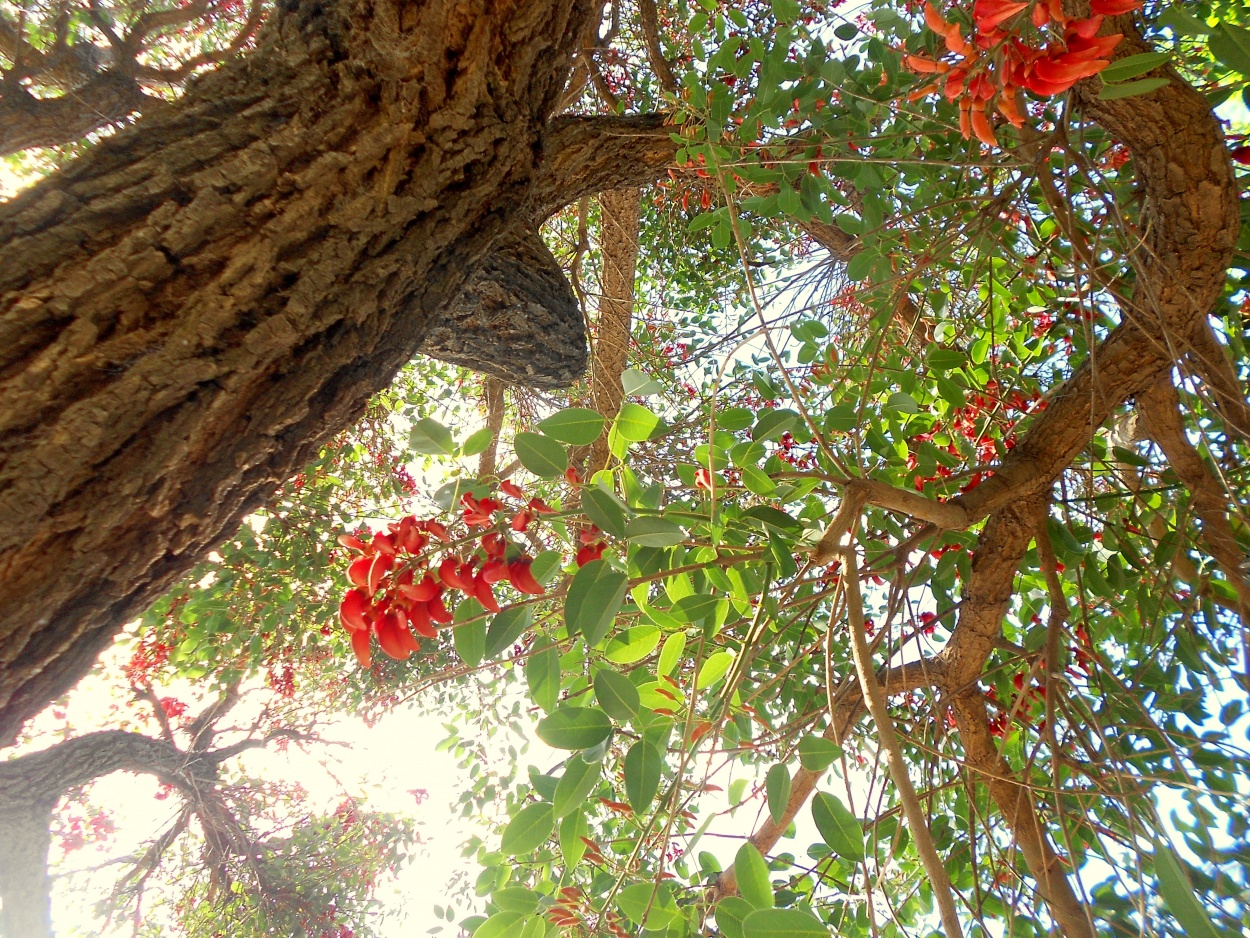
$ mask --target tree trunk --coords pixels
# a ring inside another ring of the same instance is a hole
[[[24,719],[74,684],[120,627],[237,525],[273,488],[360,414],[367,400],[417,351],[435,316],[452,302],[470,269],[529,207],[548,111],[563,85],[572,44],[591,8],[584,0],[489,2],[471,9],[446,2],[349,4],[302,0],[277,12],[252,55],[192,84],[183,100],[102,145],[0,210],[0,708],[0,738],[10,741]]]
[[[4,938],[52,938],[50,891],[50,879],[46,870],[54,800],[15,808],[0,807],[0,889],[0,935]]]

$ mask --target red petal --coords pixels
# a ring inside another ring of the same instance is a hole
[[[337,539],[338,543],[343,546],[364,553],[367,549],[365,543],[355,536],[348,534],[342,534]]]
[[[437,631],[434,627],[426,604],[422,603],[414,606],[410,613],[410,625],[419,635],[429,638],[437,638]]]
[[[1141,7],[1143,0],[1092,0],[1090,5],[1092,13],[1110,15],[1121,15],[1135,10]]]
[[[370,593],[377,592],[386,573],[394,566],[394,554],[378,553],[374,557],[368,573],[368,582],[367,586]]]
[[[430,600],[426,605],[428,614],[433,622],[444,625],[452,623],[453,619],[451,612],[447,609],[441,596]]]
[[[370,607],[370,602],[366,594],[356,589],[347,591],[341,603],[339,613],[340,619],[345,628],[354,631],[365,630],[369,628],[368,614]]]
[[[428,572],[420,582],[409,586],[400,585],[397,590],[403,595],[417,602],[425,602],[437,596],[441,591],[441,587]]]
[[[500,486],[502,492],[512,497],[520,499],[524,499],[524,492],[520,487],[510,481],[503,481]]]
[[[500,607],[494,595],[490,584],[480,574],[473,579],[473,590],[472,595],[481,603],[483,607],[489,611],[497,613],[500,611]]]
[[[473,581],[464,579],[460,572],[461,562],[457,557],[448,557],[440,564],[438,574],[439,578],[446,586],[457,589],[467,593],[471,593]]]
[[[433,520],[428,520],[424,522],[425,530],[432,536],[443,542],[448,542],[451,540],[450,535],[446,527],[442,524]]]
[[[512,586],[520,592],[535,595],[540,595],[544,592],[543,588],[534,577],[531,570],[531,560],[517,560],[508,565],[508,577]]]
[[[374,629],[382,649],[388,656],[400,660],[404,660],[410,656],[412,650],[404,640],[399,622],[397,616],[393,613],[386,613],[375,623]]]
[[[369,580],[369,572],[373,562],[373,558],[368,556],[362,556],[353,561],[349,566],[347,573],[347,577],[352,584],[363,589],[368,588]]]
[[[366,630],[351,632],[351,641],[353,652],[361,668],[368,669],[371,663],[370,632]]]
[[[492,557],[482,568],[479,575],[488,583],[492,584],[508,577],[507,567],[502,559],[498,557]]]

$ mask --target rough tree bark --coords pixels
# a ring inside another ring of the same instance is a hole
[[[274,14],[253,53],[192,84],[182,101],[110,140],[0,209],[0,709],[0,739],[9,742],[25,718],[74,684],[117,630],[224,536],[332,435],[352,423],[368,399],[417,351],[436,317],[451,306],[470,271],[504,236],[587,192],[645,182],[673,148],[654,120],[547,120],[592,5],[582,0],[515,0],[460,6],[441,0],[413,3],[292,0]]]

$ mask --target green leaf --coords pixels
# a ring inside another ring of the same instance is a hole
[[[729,651],[721,651],[707,657],[699,671],[695,690],[704,689],[723,678],[733,663],[735,655]]]
[[[1165,52],[1149,52],[1129,56],[1115,61],[1104,68],[1099,73],[1099,77],[1106,83],[1122,82],[1142,75],[1170,61],[1171,55]]]
[[[926,362],[930,368],[936,371],[943,372],[960,367],[967,361],[963,353],[953,349],[949,349],[934,345],[929,350],[926,355]]]
[[[678,920],[681,914],[675,903],[667,886],[650,883],[639,883],[621,890],[617,898],[620,909],[631,921],[649,931],[662,931]]]
[[[757,467],[752,465],[746,465],[741,468],[743,484],[752,494],[763,496],[772,495],[778,487],[767,474]]]
[[[1209,46],[1211,53],[1223,64],[1239,72],[1244,76],[1250,77],[1250,30],[1234,24],[1221,22],[1211,31]]]
[[[1175,6],[1169,6],[1158,16],[1156,21],[1159,26],[1170,28],[1176,35],[1195,36],[1202,36],[1210,34],[1211,28],[1203,21],[1181,10]]]
[[[818,736],[809,735],[801,739],[798,747],[801,764],[810,771],[822,772],[842,755],[842,750],[837,744]]]
[[[671,614],[683,624],[696,625],[715,613],[720,599],[713,595],[702,593],[698,593],[683,597],[674,604],[671,609]]]
[[[771,909],[774,904],[774,896],[767,863],[756,847],[748,842],[740,847],[736,854],[734,862],[734,872],[740,896],[756,909]]]
[[[757,910],[747,916],[742,925],[743,938],[828,938],[829,930],[827,926],[806,911],[794,908]]]
[[[731,407],[726,409],[717,411],[715,415],[716,427],[727,431],[735,431],[744,429],[754,423],[754,415],[751,410],[743,407]]]
[[[768,408],[763,411],[759,417],[752,432],[753,440],[760,442],[779,437],[801,423],[801,416],[795,411],[783,408]]]
[[[1149,93],[1159,89],[1169,84],[1169,78],[1158,77],[1138,80],[1116,85],[1105,85],[1097,97],[1103,100],[1114,100]]]
[[[886,403],[885,407],[887,411],[891,410],[909,415],[913,415],[919,413],[919,406],[915,398],[903,391],[896,391],[890,395]]]
[[[640,625],[623,629],[614,636],[605,648],[605,655],[609,661],[620,664],[628,664],[641,660],[651,653],[659,643],[661,633],[657,627],[652,625]]]
[[[621,383],[623,391],[626,396],[651,396],[663,392],[663,387],[654,379],[640,370],[632,367],[625,370],[621,378]]]
[[[812,802],[812,811],[813,819],[824,842],[840,857],[862,863],[866,856],[863,831],[859,822],[836,796],[825,792],[817,792]]]
[[[660,425],[660,418],[646,407],[632,402],[623,403],[616,419],[615,425],[618,432],[625,440],[632,442],[641,442],[647,440]]]
[[[716,907],[716,922],[718,930],[726,938],[744,938],[742,925],[747,916],[756,911],[751,905],[739,896],[722,898]]]
[[[581,567],[574,576],[567,594],[564,612],[567,632],[571,636],[582,633],[590,647],[596,646],[606,636],[622,605],[628,586],[628,578],[611,567],[605,560],[599,559],[588,563]]]
[[[531,699],[545,712],[550,712],[556,707],[561,683],[560,654],[557,646],[550,645],[542,650],[530,655],[524,667],[525,676]]]
[[[785,512],[767,505],[757,505],[744,512],[743,518],[756,520],[763,524],[785,533],[792,533],[802,528],[802,523]]]
[[[596,411],[579,407],[569,407],[554,414],[537,423],[537,428],[545,435],[566,444],[580,446],[591,445],[601,435],[605,422],[604,417]]]
[[[588,485],[582,489],[582,508],[591,521],[602,530],[615,537],[624,538],[626,531],[626,514],[624,505],[612,494],[595,485]]]
[[[867,248],[856,253],[847,264],[845,273],[848,280],[855,282],[863,281],[868,277],[879,255],[875,249]]]
[[[514,448],[518,459],[527,470],[542,478],[555,478],[563,475],[568,467],[567,453],[562,445],[555,440],[542,434],[527,432],[516,433],[514,441]]]
[[[654,798],[660,782],[664,758],[659,749],[646,740],[640,740],[632,745],[626,755],[623,766],[627,800],[637,816],[641,815],[648,809]]]
[[[557,785],[552,801],[555,819],[563,818],[581,806],[599,781],[602,770],[602,761],[590,763],[579,756],[573,756],[565,762],[565,770]]]
[[[630,520],[626,527],[626,536],[631,543],[649,547],[671,547],[682,543],[686,537],[684,530],[674,523],[663,518],[648,516],[641,516]]]
[[[559,826],[559,840],[561,853],[565,863],[569,868],[574,867],[579,863],[586,850],[586,844],[580,839],[590,833],[584,812],[574,812],[563,819]]]
[[[771,5],[774,15],[779,23],[788,24],[795,22],[799,17],[801,10],[801,6],[798,0],[771,0]]]
[[[839,39],[845,42],[853,40],[858,34],[858,29],[854,24],[848,23],[842,23],[834,29],[834,35]]]
[[[666,639],[657,664],[657,676],[665,676],[671,674],[684,653],[686,642],[685,632],[675,632]]]
[[[488,427],[483,427],[469,436],[460,447],[460,454],[464,456],[478,455],[487,449],[494,436],[494,432]]]
[[[493,659],[511,647],[516,641],[530,627],[532,614],[530,606],[509,606],[501,610],[492,620],[485,636],[484,659]]]
[[[626,722],[638,714],[640,706],[640,698],[637,688],[627,677],[613,670],[603,669],[596,673],[594,680],[595,695],[601,708],[611,717],[618,722]]]
[[[430,418],[423,418],[415,423],[410,433],[409,441],[411,449],[418,453],[429,455],[455,455],[457,448],[450,431],[440,423]]]
[[[770,815],[775,824],[781,824],[790,795],[791,785],[790,773],[784,764],[776,764],[769,769],[765,780],[766,794]]]
[[[1195,892],[1190,878],[1181,859],[1168,844],[1156,836],[1154,840],[1154,858],[1160,894],[1166,907],[1178,921],[1186,938],[1222,938],[1222,933],[1216,927],[1205,907]]]
[[[510,938],[517,933],[518,927],[525,917],[523,913],[508,911],[502,911],[492,916],[485,921],[473,932],[474,938]]]
[[[523,886],[514,886],[495,890],[491,895],[491,901],[495,906],[503,911],[523,914],[531,914],[538,908],[539,896],[534,890]]]
[[[486,623],[482,618],[457,626],[453,629],[453,641],[456,652],[465,663],[471,667],[476,667],[483,660],[485,652],[487,628]]]
[[[552,748],[571,750],[589,749],[606,739],[612,731],[612,724],[607,714],[598,708],[569,706],[560,707],[537,724],[536,732],[540,739]]]
[[[510,855],[518,855],[530,853],[545,843],[554,831],[554,821],[553,806],[545,801],[525,806],[512,818],[502,836],[500,848],[503,853]]]
[[[546,919],[539,915],[529,916],[520,932],[518,938],[542,938],[546,935],[547,925]]]

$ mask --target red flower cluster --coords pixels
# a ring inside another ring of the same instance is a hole
[[[387,533],[377,533],[367,542],[353,535],[341,535],[338,542],[359,554],[348,567],[347,576],[352,585],[340,603],[339,618],[350,634],[353,650],[361,667],[370,667],[371,636],[376,636],[384,654],[403,661],[420,647],[416,636],[436,639],[439,627],[449,626],[454,619],[444,600],[448,589],[473,597],[491,612],[501,611],[492,584],[505,580],[520,593],[538,595],[544,591],[531,572],[532,559],[513,545],[497,530],[488,530],[477,537],[478,545],[467,558],[451,552],[438,561],[428,548],[433,544],[451,544],[452,539],[445,526],[431,519],[421,521],[410,515],[388,526]],[[495,516],[503,505],[493,498],[478,499],[466,492],[461,501],[464,522],[468,528],[495,528]],[[542,500],[533,499],[512,519],[513,530],[523,530],[535,513],[553,512]],[[517,498],[524,498],[520,489],[511,483],[503,483],[503,492]]]
[[[576,563],[579,568],[592,561],[600,559],[608,545],[601,537],[601,533],[597,526],[592,525],[580,533],[580,540],[582,545],[576,553]]]
[[[1044,98],[1063,93],[1080,79],[1094,76],[1110,63],[1110,56],[1123,34],[1097,35],[1106,15],[1118,15],[1140,8],[1142,0],[1091,0],[1091,17],[1074,21],[1063,12],[1061,0],[1035,0],[1029,20],[1038,31],[1051,24],[1062,33],[1038,49],[1023,39],[1024,22],[1017,17],[1031,5],[1021,0],[975,0],[973,11],[974,35],[971,42],[965,39],[959,24],[948,22],[931,2],[925,2],[924,14],[927,27],[942,37],[948,51],[956,57],[953,62],[916,55],[905,55],[906,64],[917,73],[945,76],[912,93],[910,101],[941,91],[949,101],[959,100],[961,133],[966,140],[975,134],[984,145],[999,146],[988,116],[995,108],[1015,127],[1024,126],[1019,91],[1024,88]]]

